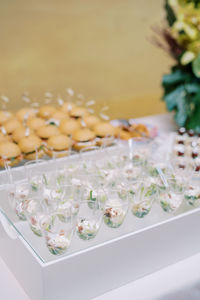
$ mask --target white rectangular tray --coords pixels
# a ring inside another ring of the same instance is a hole
[[[163,212],[159,206],[155,204],[149,215],[142,219],[138,219],[129,212],[123,225],[117,229],[110,229],[103,224],[94,241],[82,241],[75,236],[71,247],[67,254],[61,257],[57,257],[50,254],[42,241],[31,232],[27,224],[18,220],[11,211],[6,199],[6,185],[1,185],[0,194],[0,205],[5,213],[1,219],[3,226],[0,226],[0,254],[32,300],[43,300],[90,299],[157,270],[199,252],[200,248],[199,228],[200,226],[200,208],[186,212],[184,207],[181,214],[173,217]],[[91,159],[97,159],[103,155],[102,151],[86,153]],[[78,158],[75,156],[58,160],[58,165],[62,165]],[[14,175],[16,180],[22,179],[22,169],[16,168]],[[5,172],[0,172],[0,182],[6,183],[7,179]],[[51,168],[50,162],[45,162],[44,166],[45,170]],[[112,148],[108,151],[114,151]]]

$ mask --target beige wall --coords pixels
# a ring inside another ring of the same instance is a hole
[[[20,96],[24,90],[29,90],[31,95],[42,101],[44,92],[48,90],[57,96],[58,92],[64,97],[66,87],[70,87],[90,98],[94,98],[102,102],[109,101],[114,117],[137,116],[164,110],[164,105],[159,100],[161,90],[159,86],[162,74],[167,71],[170,62],[167,56],[158,49],[154,48],[147,39],[151,34],[150,26],[163,18],[162,0],[62,0],[42,0],[38,1],[18,0],[0,0],[0,93],[10,96],[18,107],[21,105]]]

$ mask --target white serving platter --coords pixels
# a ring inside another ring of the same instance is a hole
[[[154,205],[150,214],[143,219],[138,219],[129,212],[123,225],[117,229],[110,229],[103,224],[97,237],[92,241],[82,241],[75,236],[70,249],[64,256],[56,257],[49,253],[41,238],[34,236],[26,222],[19,221],[10,208],[7,200],[8,180],[7,174],[3,170],[0,174],[0,205],[1,209],[0,244],[0,254],[32,300],[43,300],[90,299],[157,270],[199,252],[200,248],[199,228],[200,224],[200,208],[188,211],[183,205],[176,216],[172,216],[163,212],[159,205]],[[105,155],[104,149],[83,154],[90,159],[95,160]],[[14,180],[24,180],[23,166],[13,170]],[[67,164],[77,159],[77,155],[57,160],[57,167]],[[50,170],[53,163],[43,162],[42,169]],[[111,148],[106,151],[114,152],[116,148]]]

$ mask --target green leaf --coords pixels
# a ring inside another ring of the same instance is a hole
[[[187,122],[187,127],[188,129],[192,129],[199,133],[200,133],[200,102],[197,107],[196,105],[196,108],[191,116]]]
[[[192,68],[193,72],[197,78],[200,78],[200,53],[199,53],[195,60],[192,62]]]
[[[178,69],[177,68],[174,72],[173,70],[171,74],[167,74],[163,76],[163,78],[162,83],[163,87],[168,87],[170,85],[174,85],[189,80],[190,76],[186,73],[185,73]]]
[[[176,17],[173,10],[170,5],[169,6],[168,0],[166,0],[165,5],[166,14],[166,18],[168,22],[169,25],[172,26],[176,20]]]
[[[177,99],[177,111],[175,115],[175,119],[178,125],[180,126],[184,126],[190,112],[189,102],[188,104],[187,100],[187,96],[186,93],[181,93]]]
[[[177,99],[181,98],[186,94],[185,90],[184,85],[180,85],[171,92],[164,96],[164,99],[166,103],[168,110],[170,111],[174,110],[177,106]]]
[[[90,200],[92,201],[96,201],[96,198],[93,198],[93,191],[90,191]]]
[[[173,110],[176,112],[175,119],[179,126],[185,126],[189,129],[192,129],[200,132],[200,112],[199,114],[200,106],[200,80],[193,72],[193,65],[189,64],[183,67],[178,64],[173,66],[171,70],[171,74],[165,75],[163,78],[164,95],[163,98],[165,100],[167,108],[171,111]]]
[[[199,92],[200,92],[200,84],[196,83],[187,83],[189,84],[185,84],[185,89],[187,93],[192,94],[194,93],[195,94]]]
[[[199,89],[198,93],[195,94],[195,96],[193,96],[192,101],[193,103],[200,106],[200,89]]]

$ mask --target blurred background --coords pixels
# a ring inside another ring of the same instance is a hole
[[[165,104],[160,100],[162,93],[160,85],[162,73],[167,72],[171,62],[164,53],[152,45],[148,39],[152,34],[150,27],[164,20],[164,1],[156,0],[123,0],[99,0],[42,0],[38,1],[16,0],[0,0],[0,94],[8,96],[11,100],[10,105],[14,110],[22,106],[21,96],[24,91],[29,91],[30,95],[34,100],[42,103],[44,99],[44,93],[48,91],[57,97],[59,95],[65,98],[67,86],[74,89],[76,93],[81,93],[88,99],[97,99],[97,106],[108,104],[110,108],[109,114],[114,118],[123,118],[143,116],[149,114],[161,113],[165,111]]]

